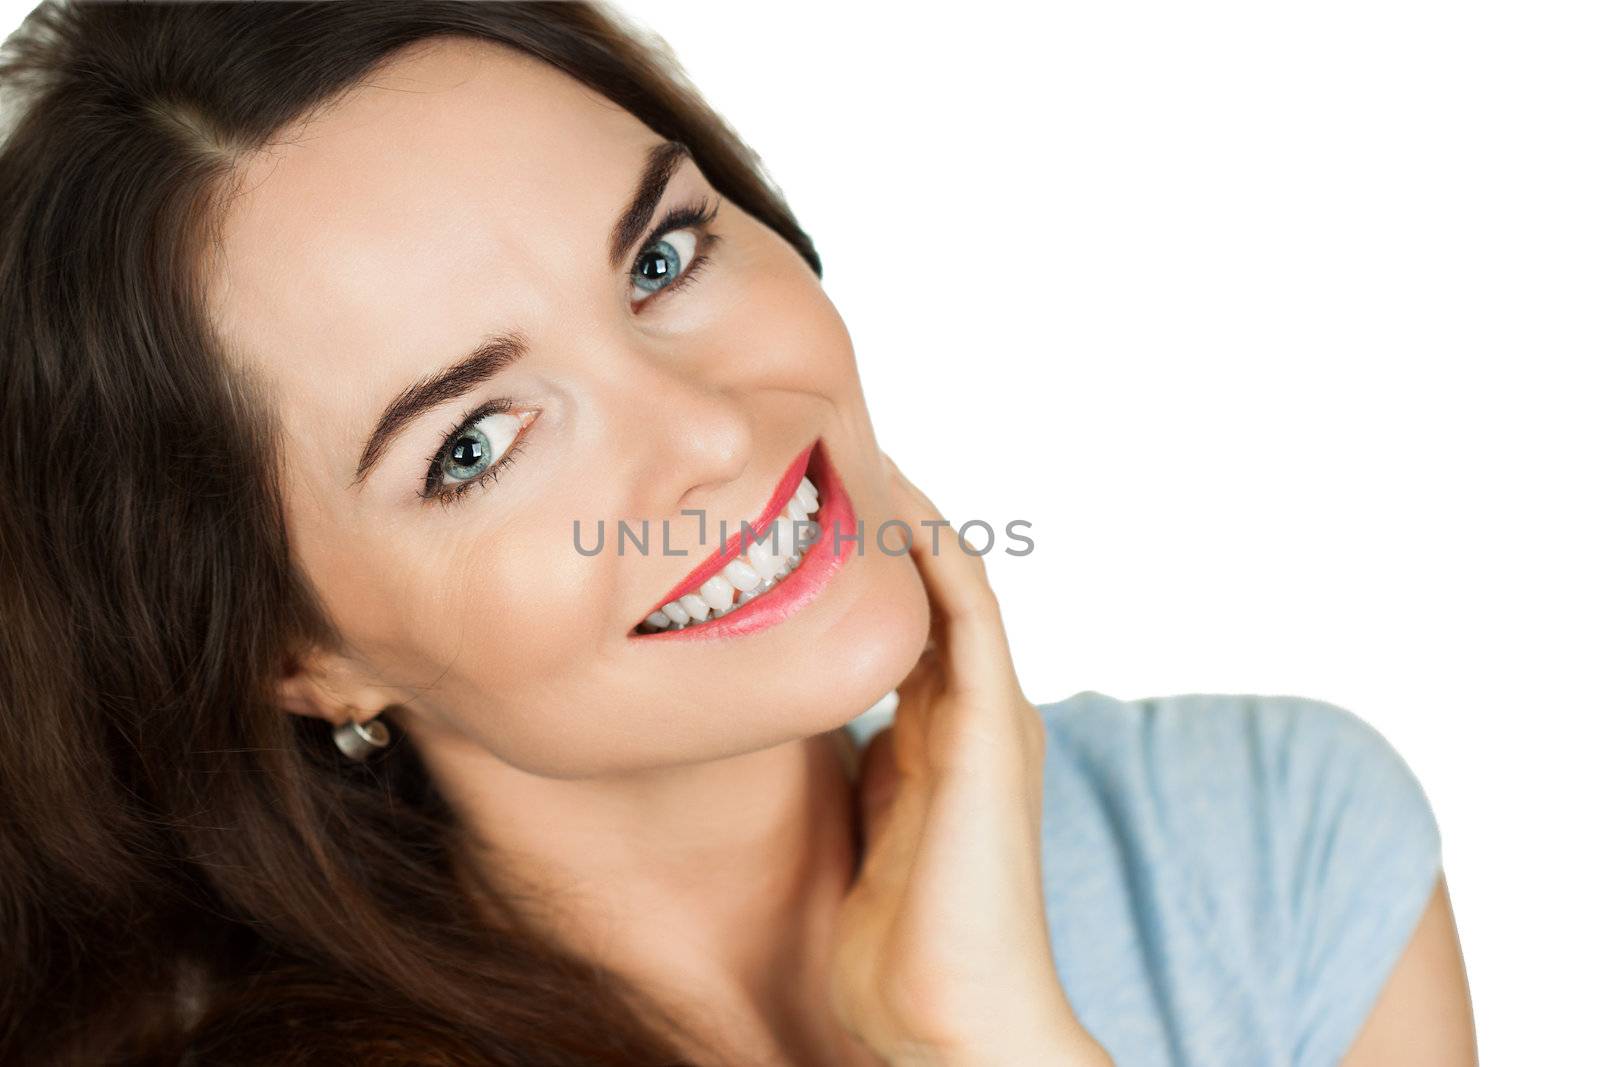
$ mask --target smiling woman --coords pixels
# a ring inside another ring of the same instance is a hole
[[[854,559],[796,630],[772,626],[742,643],[638,641],[634,631],[693,562],[672,555],[582,557],[567,536],[575,518],[662,519],[689,508],[720,522],[756,516],[797,455],[821,442],[860,508],[886,513],[890,481],[872,439],[846,332],[819,285],[820,259],[756,160],[660,54],[590,4],[42,5],[6,44],[3,255],[6,438],[17,476],[4,479],[4,706],[16,730],[2,752],[4,968],[0,1053],[3,1062],[365,1062],[403,1044],[407,1062],[642,1064],[776,1047],[833,1062],[882,1062],[827,1009],[825,960],[812,949],[854,853],[841,725],[901,680],[927,639],[927,604],[915,568],[900,558]],[[783,993],[748,980],[802,946],[812,960]],[[820,701],[792,680],[827,669],[835,694]],[[707,919],[732,916],[764,937],[740,943]]]
[[[821,286],[819,257],[754,155],[693,92],[669,59],[600,5],[349,1],[342,3],[45,4],[7,44],[0,79],[14,113],[0,159],[0,351],[4,351],[0,704],[13,731],[0,753],[1,1062],[30,1063],[808,1064],[1243,1063],[1294,1046],[1312,1063],[1346,1049],[1430,899],[1402,993],[1434,991],[1457,1038],[1464,999],[1440,951],[1452,946],[1431,812],[1398,756],[1338,708],[1231,701],[1204,714],[1080,699],[1037,709],[1022,696],[984,566],[877,447],[846,327]],[[586,521],[663,531],[656,551],[581,551],[571,534]],[[895,691],[895,722],[862,745],[858,714]],[[1265,752],[1280,777],[1248,774]]]

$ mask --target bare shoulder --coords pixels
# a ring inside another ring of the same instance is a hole
[[[1463,956],[1444,876],[1442,872],[1411,938],[1387,980],[1369,1017],[1342,1062],[1342,1067],[1377,1067],[1404,1062],[1409,1067],[1478,1067],[1475,1029]]]

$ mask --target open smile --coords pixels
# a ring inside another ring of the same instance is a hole
[[[857,535],[853,506],[819,438],[792,461],[757,520],[736,532],[674,588],[631,632],[632,636],[654,639],[740,636],[775,625],[817,596],[848,556],[847,547]]]

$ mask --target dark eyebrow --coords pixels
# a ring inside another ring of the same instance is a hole
[[[359,488],[390,445],[413,420],[438,405],[463,396],[526,354],[527,344],[519,335],[501,334],[490,338],[461,360],[407,387],[386,406],[365,444],[349,488]],[[690,154],[687,144],[677,141],[661,141],[648,151],[632,197],[612,228],[608,257],[613,269],[619,269],[629,248],[639,239],[656,210],[670,180]]]
[[[691,155],[686,144],[676,141],[664,141],[657,144],[649,151],[632,199],[613,228],[609,253],[610,263],[613,269],[620,268],[626,252],[642,234],[659,203],[667,185],[678,168]]]
[[[496,375],[526,354],[528,347],[524,338],[515,334],[496,334],[461,360],[409,386],[391,401],[380,416],[364,447],[350,488],[359,488],[391,443],[411,421],[438,405],[468,394],[478,385]]]

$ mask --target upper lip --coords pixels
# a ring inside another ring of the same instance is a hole
[[[742,552],[748,542],[743,538],[746,532],[741,526],[669,592],[654,604],[650,611],[657,611],[665,604],[696,590]],[[761,537],[795,493],[808,465],[816,445],[814,440],[791,462],[778,482],[773,493],[755,521],[750,523],[749,538],[753,540]]]

